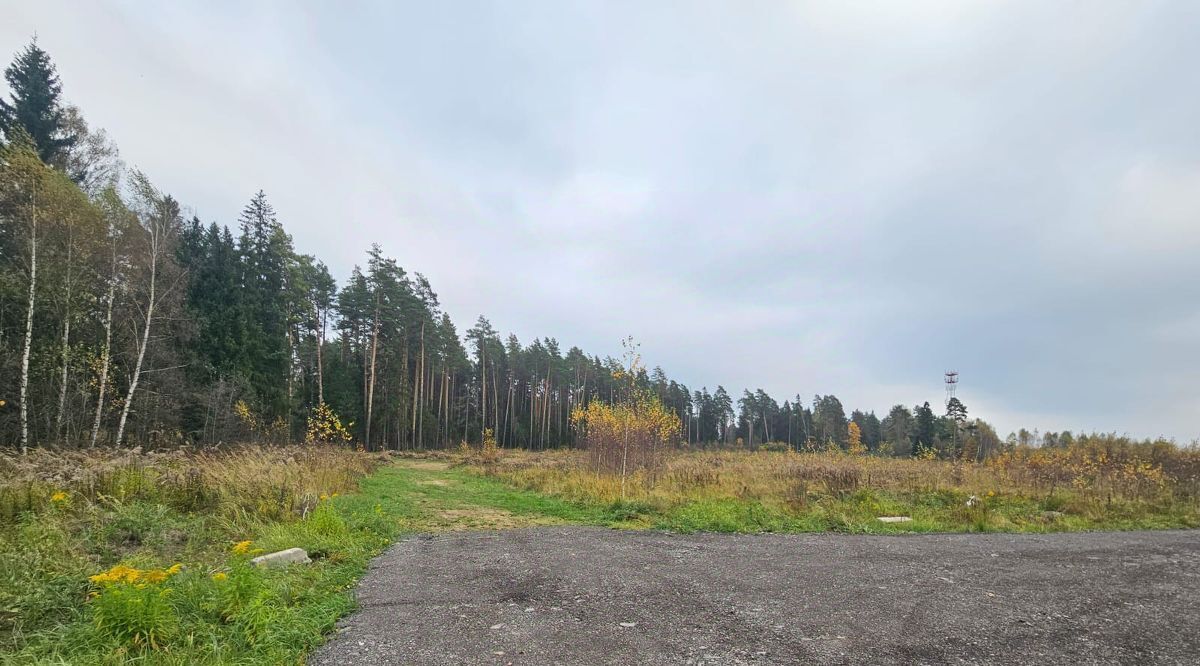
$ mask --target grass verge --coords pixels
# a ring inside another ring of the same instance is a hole
[[[380,504],[352,491],[383,458],[340,449],[246,447],[223,453],[37,453],[39,459],[13,458],[2,461],[14,474],[0,490],[0,664],[294,664],[353,606],[348,591],[371,558],[395,537],[400,528]],[[306,548],[315,563],[283,569],[260,569],[249,564],[255,554],[290,547]]]
[[[223,511],[185,509],[160,483],[157,468],[140,467],[139,491],[123,500],[101,492],[89,500],[74,490],[62,499],[48,489],[29,491],[45,495],[0,528],[0,664],[298,664],[354,605],[351,590],[371,559],[402,533],[560,524],[626,525],[631,514],[625,506],[591,506],[533,492],[438,460],[406,459],[359,477],[356,492],[333,493],[308,500],[291,498],[295,511],[247,511],[241,496]],[[253,555],[293,547],[305,548],[313,564],[262,570],[249,564]],[[128,480],[128,468],[118,466],[116,474]],[[210,459],[209,464],[246,464],[237,460],[220,463]],[[336,465],[335,459],[322,459],[322,465]]]

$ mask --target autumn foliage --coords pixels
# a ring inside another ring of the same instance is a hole
[[[327,404],[322,402],[308,415],[305,442],[310,443],[349,443],[354,437],[348,428],[353,427],[353,423],[345,427],[338,416]]]
[[[654,394],[638,387],[634,379],[640,369],[640,359],[632,340],[626,340],[626,368],[613,373],[613,379],[624,387],[624,394],[611,404],[595,400],[572,410],[570,420],[582,448],[586,449],[589,463],[595,472],[620,475],[622,490],[628,476],[636,472],[657,470],[662,466],[664,455],[681,439],[682,423],[675,412],[666,408]]]
[[[634,399],[616,404],[593,401],[585,408],[577,408],[571,415],[572,425],[576,427],[582,444],[594,469],[601,472],[625,474],[640,470],[652,470],[660,467],[665,453],[670,450],[680,436],[681,426],[679,418],[652,395],[638,395]]]

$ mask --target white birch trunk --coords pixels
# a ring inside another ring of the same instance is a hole
[[[159,245],[161,241],[159,230],[152,225],[150,241],[151,247],[151,270],[148,303],[142,337],[138,350],[138,355],[128,392],[124,403],[119,421],[115,443],[118,447],[122,444],[127,420],[139,381],[143,363],[148,344],[156,299],[157,262],[159,253]]]
[[[69,357],[69,339],[71,324],[71,295],[72,291],[71,268],[73,244],[68,230],[68,244],[67,261],[65,277],[65,306],[63,332],[61,343],[61,359],[60,388],[58,406],[56,418],[56,437],[61,441],[67,389]]]
[[[95,448],[102,419],[111,355],[111,337],[113,304],[115,298],[116,276],[116,257],[114,248],[112,269],[110,276],[106,307],[106,313],[104,325],[105,339],[102,354],[102,362],[98,388],[97,403],[90,440],[90,446]]]
[[[21,446],[22,454],[27,454],[29,444],[28,405],[29,364],[31,352],[33,322],[35,307],[37,268],[37,208],[36,199],[37,193],[35,184],[31,201],[30,236],[30,273],[27,316],[21,366],[20,397]]]

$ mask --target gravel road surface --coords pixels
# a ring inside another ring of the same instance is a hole
[[[312,665],[443,664],[1200,664],[1200,531],[1028,535],[921,535],[905,536],[676,534],[579,527],[553,527],[416,537],[398,543],[376,561],[358,589],[359,611],[342,623],[339,633],[309,658]]]

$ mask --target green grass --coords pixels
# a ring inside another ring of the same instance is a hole
[[[1200,520],[1195,507],[1161,507],[1151,513],[1142,505],[1112,505],[1101,511],[1086,510],[1055,516],[1045,513],[1063,508],[1061,502],[1016,496],[983,498],[973,507],[966,506],[969,495],[951,492],[907,493],[863,490],[843,498],[825,496],[814,499],[802,508],[787,508],[771,502],[728,498],[691,500],[660,509],[652,521],[653,527],[685,532],[702,531],[745,533],[768,532],[831,532],[867,534],[974,532],[1017,532],[1112,531],[1146,529],[1200,528]],[[913,521],[901,523],[882,523],[879,516],[909,516]]]
[[[204,516],[180,514],[160,505],[143,502],[97,509],[84,516],[42,514],[28,517],[0,537],[0,603],[9,615],[5,631],[0,634],[0,664],[235,663],[299,663],[302,652],[319,641],[353,605],[347,592],[371,558],[397,534],[396,523],[371,510],[341,505],[340,498],[317,508],[302,520],[286,523],[233,526]],[[245,538],[263,550],[301,546],[318,558],[314,565],[271,571],[250,566],[249,556],[229,552],[234,539]],[[179,561],[183,571],[160,583],[95,585],[87,579],[118,562],[141,570],[164,569]]]
[[[521,523],[523,518],[540,522],[555,521],[578,524],[608,524],[613,519],[602,507],[586,506],[530,491],[517,489],[497,479],[477,474],[462,468],[432,469],[400,465],[384,469],[362,482],[363,495],[358,498],[345,498],[346,501],[363,501],[370,496],[376,498],[410,530],[432,529],[459,526],[438,518],[439,512],[485,508],[512,514],[512,522]]]
[[[1198,527],[1195,506],[1161,507],[1149,513],[1144,504],[1076,505],[1069,494],[1038,499],[1015,496],[986,497],[974,507],[966,507],[967,496],[953,491],[907,493],[861,490],[845,496],[813,495],[801,506],[788,506],[768,498],[693,498],[671,503],[573,501],[518,488],[499,478],[433,461],[411,460],[383,467],[361,480],[359,492],[325,500],[301,519],[279,522],[250,519],[240,521],[181,511],[150,501],[109,501],[78,508],[63,506],[24,516],[18,524],[0,529],[0,664],[296,664],[331,631],[337,619],[354,608],[351,590],[369,561],[398,536],[412,532],[557,524],[578,524],[682,531],[879,533],[989,531],[1043,531]],[[230,548],[241,539],[264,551],[301,546],[315,559],[312,565],[263,570],[247,563],[253,553],[235,554]],[[184,568],[163,582],[140,587],[124,584],[98,586],[87,579],[119,563],[144,570],[165,569],[178,561]],[[911,515],[911,523],[883,524],[879,515]],[[1062,517],[1044,517],[1049,510],[1064,512]]]

